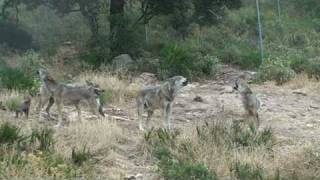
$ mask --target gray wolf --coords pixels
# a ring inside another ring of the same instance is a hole
[[[259,127],[260,123],[259,114],[258,116],[258,111],[260,107],[260,102],[256,96],[245,82],[241,79],[237,79],[234,84],[233,89],[239,92],[241,96],[241,98],[243,105],[249,116],[254,117],[256,122],[256,126]]]
[[[145,110],[148,114],[147,117],[146,126],[148,127],[151,118],[153,114],[155,109],[160,109],[163,111],[164,125],[166,129],[171,129],[170,117],[171,115],[173,102],[177,94],[180,89],[188,84],[188,82],[186,78],[182,76],[175,76],[170,78],[162,84],[157,86],[149,86],[144,88],[139,91],[136,99],[137,103],[138,116],[139,122],[139,129],[142,130],[144,129],[142,125],[142,114]]]
[[[40,77],[41,83],[41,85],[39,89],[39,95],[38,93],[39,99],[39,103],[37,109],[37,111],[41,111],[44,105],[48,103],[47,107],[46,108],[46,112],[49,118],[50,118],[50,108],[53,106],[54,102],[53,96],[52,94],[46,86],[46,84],[44,82],[43,77]]]
[[[91,111],[96,115],[101,114],[99,115],[104,116],[102,109],[102,105],[99,99],[100,94],[105,91],[96,86],[90,86],[86,85],[82,86],[72,85],[69,84],[67,85],[59,83],[55,80],[45,71],[45,70],[41,69],[36,72],[42,80],[49,93],[49,97],[53,97],[55,103],[57,107],[58,113],[58,123],[55,127],[60,127],[62,123],[62,119],[63,105],[66,104],[74,105],[78,114],[78,118],[81,122],[81,117],[80,102],[86,102],[89,106]]]
[[[19,105],[15,111],[16,115],[16,118],[18,118],[21,113],[21,116],[24,112],[26,118],[28,119],[29,113],[31,102],[31,97],[27,96],[28,97],[25,97],[23,102],[21,102],[23,103]]]

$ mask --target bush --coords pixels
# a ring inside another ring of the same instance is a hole
[[[32,89],[33,85],[34,87],[35,82],[33,78],[25,73],[21,70],[16,68],[12,68],[4,64],[0,66],[0,86],[3,88],[18,90]]]
[[[35,76],[35,73],[38,68],[42,66],[44,61],[43,60],[38,53],[35,52],[31,50],[26,52],[23,55],[18,57],[18,63],[16,67],[12,67],[8,65],[5,61],[0,59],[1,66],[0,67],[0,86],[3,88],[19,90],[29,90],[31,94],[32,93],[35,94],[35,90],[36,92],[39,88],[40,84]]]
[[[215,75],[218,69],[218,59],[214,57],[208,55],[203,57],[200,53],[193,53],[193,50],[189,47],[180,45],[176,43],[171,43],[173,44],[169,44],[163,48],[160,55],[161,55],[159,71],[158,73],[161,79],[166,79],[173,76],[177,75],[181,75],[191,79],[194,77],[200,77],[212,75]]]
[[[280,59],[279,58],[275,58],[273,59],[269,58],[265,60],[265,61],[260,67],[260,68],[257,74],[256,73],[255,81],[258,82],[262,82],[270,80],[275,80],[278,86],[290,80],[294,77],[295,77],[295,73],[291,68],[289,64],[289,61]]]
[[[249,45],[243,42],[235,43],[233,42],[232,44],[226,45],[224,49],[221,54],[221,58],[224,62],[233,64],[238,66],[243,69],[252,69],[257,68],[260,64],[259,51],[255,48],[250,47]]]
[[[113,93],[111,89],[104,89],[106,90],[102,93],[101,93],[99,97],[101,105],[102,104],[107,104],[105,103],[110,102],[112,97]]]
[[[46,129],[38,130],[33,130],[31,135],[31,139],[30,140],[33,145],[36,142],[40,143],[39,144],[38,150],[47,152],[51,152],[53,149],[54,142],[53,137],[53,130],[45,128]]]
[[[32,35],[27,32],[20,27],[13,23],[7,22],[0,20],[0,44],[6,44],[11,48],[13,48],[19,50],[25,50],[33,48],[32,41]]]
[[[76,151],[74,147],[72,150],[72,156],[71,154],[72,162],[76,165],[81,166],[84,162],[88,161],[91,157],[92,156],[89,150],[89,149],[85,148],[87,147],[85,145],[82,150],[77,151],[77,149]]]
[[[10,124],[11,123],[5,122],[7,123],[1,124],[0,129],[0,143],[3,144],[8,144],[10,145],[20,141],[20,140],[24,137],[20,135],[20,128],[19,128],[15,126]]]
[[[22,98],[17,96],[18,97],[14,97],[9,99],[5,101],[5,105],[9,111],[13,111],[13,112],[17,110],[18,106],[22,103]]]
[[[320,57],[316,57],[318,58],[309,59],[306,64],[305,66],[306,66],[305,70],[308,75],[309,78],[316,78],[318,81],[320,78]]]
[[[265,145],[263,146],[269,145],[273,146],[273,133],[271,129],[269,128],[263,129],[263,131],[261,131],[257,132],[255,125],[252,123],[251,122],[248,129],[241,129],[239,125],[237,124],[233,126],[230,137],[232,137],[233,144],[237,144],[236,145],[245,147],[252,146],[250,147]]]
[[[262,168],[258,168],[254,167],[251,165],[246,163],[236,162],[235,164],[231,166],[230,171],[233,172],[233,173],[237,179],[242,180],[247,180],[251,179],[258,180],[260,179],[261,180],[265,179],[264,174],[264,172]]]
[[[273,132],[270,128],[266,128],[261,131],[257,131],[253,123],[249,124],[249,128],[241,128],[238,123],[234,123],[232,127],[226,128],[224,124],[218,123],[214,123],[211,125],[207,124],[202,127],[197,127],[197,135],[200,141],[204,143],[212,143],[216,145],[221,145],[229,147],[227,148],[248,147],[255,147],[263,145],[264,146],[273,146],[274,140]]]
[[[158,165],[160,173],[165,179],[175,179],[179,180],[190,179],[197,179],[210,180],[217,179],[215,172],[210,172],[206,166],[201,163],[195,163],[191,156],[185,155],[191,153],[185,148],[185,144],[178,146],[176,141],[179,134],[178,131],[171,132],[161,129],[156,130],[152,129],[144,134],[144,139],[150,147],[149,149],[155,157],[159,160]],[[179,151],[179,154],[174,152]]]

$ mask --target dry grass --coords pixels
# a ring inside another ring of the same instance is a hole
[[[285,84],[284,87],[287,87],[294,90],[301,90],[307,93],[316,94],[317,94],[320,87],[320,84],[318,80],[307,78],[309,77],[305,74],[299,74],[293,79]]]
[[[104,89],[111,94],[110,103],[118,104],[119,105],[125,103],[127,99],[133,98],[136,94],[139,87],[139,85],[138,84],[130,83],[130,80],[126,79],[119,79],[120,75],[113,75],[110,73],[100,73],[89,72],[81,74],[76,81],[78,82],[85,83],[86,80],[90,80],[90,81],[100,85],[100,87]]]
[[[54,140],[55,142],[53,156],[61,157],[67,164],[61,164],[62,169],[52,169],[52,172],[48,174],[48,169],[43,167],[44,160],[41,155],[32,153],[26,153],[23,157],[27,164],[22,168],[8,165],[8,168],[4,168],[1,172],[9,178],[26,179],[41,179],[55,176],[59,178],[66,178],[64,171],[71,163],[71,153],[73,148],[80,150],[86,146],[92,156],[89,162],[81,167],[76,168],[76,174],[83,177],[91,179],[97,176],[110,179],[118,179],[122,176],[126,175],[126,168],[120,166],[115,162],[122,158],[123,154],[119,154],[116,149],[127,141],[129,135],[114,120],[106,118],[101,118],[93,117],[91,113],[82,108],[84,118],[82,122],[77,121],[77,116],[73,116],[75,113],[73,107],[63,109],[70,123],[62,128],[54,130]],[[73,81],[80,84],[85,84],[85,80],[90,80],[95,83],[99,84],[102,88],[108,90],[112,95],[109,102],[118,105],[122,104],[134,96],[138,86],[134,84],[130,84],[129,80],[121,80],[116,76],[106,73],[95,73],[90,72],[81,74]],[[10,112],[3,112],[0,116],[0,122],[9,122],[20,127],[23,134],[29,134],[34,129],[42,129],[46,127],[51,128],[57,122],[51,121],[38,122],[38,114],[35,109],[39,99],[33,98],[31,106],[32,111],[28,120],[24,119],[18,119],[14,118],[14,113]],[[0,101],[8,102],[14,99],[22,99],[24,92],[8,91],[5,90],[0,93]],[[12,152],[6,152],[8,161],[13,158]],[[52,112],[56,109],[54,105]],[[124,164],[129,163],[124,160]],[[4,165],[0,163],[0,168]]]
[[[263,179],[275,179],[279,178],[290,179],[312,179],[320,177],[320,158],[319,153],[314,147],[309,144],[290,144],[291,147],[289,151],[288,151],[286,142],[280,142],[276,139],[273,145],[241,146],[230,147],[229,142],[217,143],[214,139],[211,139],[212,134],[207,134],[207,140],[200,140],[197,131],[193,128],[186,129],[183,129],[181,133],[175,141],[175,148],[169,147],[178,159],[188,161],[192,158],[194,164],[198,163],[203,164],[212,172],[216,173],[218,177],[228,179],[236,177],[235,172],[232,170],[237,163],[244,165],[248,165],[252,170],[256,169]],[[148,146],[145,143],[141,143],[141,151],[147,151]],[[226,125],[225,121],[222,128],[230,129]],[[223,120],[214,119],[215,122]],[[223,134],[218,134],[218,136],[226,136]]]

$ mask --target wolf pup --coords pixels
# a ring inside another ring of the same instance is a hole
[[[23,103],[19,105],[15,111],[16,115],[16,118],[18,118],[21,113],[21,116],[24,112],[26,118],[28,119],[29,113],[31,102],[31,98],[32,97],[28,96],[26,98],[25,96]]]

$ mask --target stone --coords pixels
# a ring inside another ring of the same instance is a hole
[[[116,69],[114,70],[127,69],[131,66],[133,65],[134,61],[131,57],[130,55],[126,54],[122,54],[118,56],[117,56],[112,60],[114,68]]]

